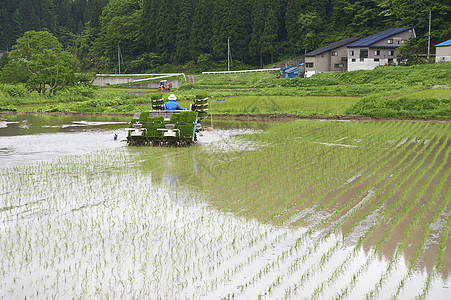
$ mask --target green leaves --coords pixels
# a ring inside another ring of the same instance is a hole
[[[46,31],[27,31],[24,36],[17,40],[17,44],[13,48],[8,64],[4,68],[1,78],[3,82],[18,83],[23,82],[29,90],[34,90],[45,95],[48,88],[50,95],[54,95],[57,91],[66,85],[74,83],[73,67],[74,63],[72,55],[62,50],[62,45],[52,34]]]

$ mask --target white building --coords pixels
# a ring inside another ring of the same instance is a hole
[[[415,32],[413,27],[406,27],[402,28],[393,28],[362,39],[350,44],[347,46],[348,52],[347,59],[348,57],[348,71],[361,70],[371,70],[378,66],[389,65],[398,65],[398,60],[396,50],[399,47],[407,40],[411,37],[416,37]]]
[[[451,61],[451,39],[448,40],[443,42],[435,45],[436,49],[436,54],[435,61],[436,63],[440,62],[444,62]]]

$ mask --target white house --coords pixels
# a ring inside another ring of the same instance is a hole
[[[451,61],[451,39],[448,40],[443,42],[435,45],[436,49],[436,63],[440,62],[444,62]]]
[[[398,61],[396,53],[396,49],[402,45],[407,40],[411,37],[416,37],[415,32],[413,27],[405,27],[403,28],[392,28],[364,38],[348,45],[347,44],[348,54],[347,56],[348,60],[348,71],[361,70],[371,70],[378,66],[387,65],[397,65]]]

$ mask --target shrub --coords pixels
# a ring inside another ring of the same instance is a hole
[[[366,115],[365,116],[386,118],[393,117],[413,118],[436,117],[442,117],[451,118],[451,99],[421,98],[411,98],[407,97],[391,98],[381,98],[377,96],[370,96],[364,98],[350,107],[346,113]]]
[[[208,97],[207,93],[204,93],[200,92],[195,95],[196,99],[203,99]]]
[[[13,111],[13,112],[17,111],[17,108],[13,105],[9,105],[5,106],[0,106],[0,111]]]
[[[93,87],[85,85],[81,85],[79,86],[67,87],[63,90],[62,95],[72,95],[85,97],[90,98],[95,96],[94,90]]]
[[[181,85],[178,90],[190,90],[194,88],[194,84],[192,83],[185,83]]]
[[[160,93],[156,93],[151,95],[151,100],[157,100],[163,98],[163,94]]]
[[[24,86],[20,85],[4,84],[0,86],[1,90],[11,97],[23,97],[30,93],[28,91]]]

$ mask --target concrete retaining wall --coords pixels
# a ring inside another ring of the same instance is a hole
[[[159,84],[159,81],[155,81],[151,82],[144,82],[136,83],[128,85],[126,86],[131,87],[150,88],[158,88]],[[167,80],[168,83],[172,83],[172,88],[179,88],[181,84],[182,80],[180,79],[171,79]]]
[[[138,80],[142,80],[150,78],[148,76],[143,77],[129,76],[119,76],[95,76],[92,82],[93,85],[100,86],[104,86],[120,84],[125,84],[129,83],[128,86],[133,87],[154,88],[158,88],[159,84],[159,80],[154,81],[150,82],[142,82],[132,83]],[[179,88],[181,84],[181,79],[167,79],[168,83],[172,83],[172,88]]]

